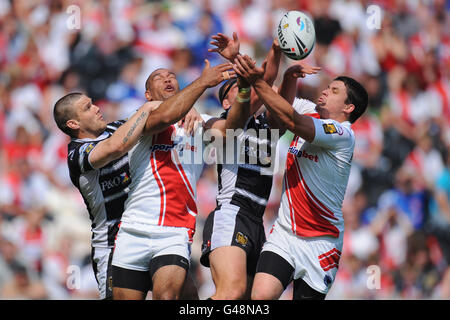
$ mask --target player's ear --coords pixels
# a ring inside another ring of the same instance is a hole
[[[80,126],[78,121],[74,119],[70,119],[69,121],[68,119],[66,123],[67,127],[68,127],[73,130],[77,130],[81,127]]]
[[[146,89],[145,96],[147,100],[148,101],[152,101],[152,97],[150,92],[151,91],[147,90]]]
[[[355,105],[353,104],[346,104],[344,110],[344,112],[348,115],[349,115],[354,111],[355,107]]]
[[[228,109],[229,109],[231,105],[228,99],[226,98],[225,98],[222,103],[223,109],[227,110]]]

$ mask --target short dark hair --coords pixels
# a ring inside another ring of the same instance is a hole
[[[66,134],[72,137],[75,137],[75,131],[67,126],[67,121],[76,117],[76,110],[73,106],[75,102],[79,100],[83,95],[82,93],[76,92],[74,93],[70,93],[66,95],[61,98],[56,102],[54,107],[53,112],[54,119],[59,129],[63,131]]]
[[[351,113],[349,119],[350,122],[353,123],[364,113],[367,108],[368,102],[368,94],[366,90],[359,82],[352,78],[344,76],[340,76],[336,78],[335,77],[334,81],[341,81],[345,84],[347,93],[347,98],[345,102],[347,104],[352,104],[356,107]]]
[[[218,95],[219,97],[220,104],[222,105],[223,101],[233,85],[237,82],[237,79],[229,79],[220,87]]]

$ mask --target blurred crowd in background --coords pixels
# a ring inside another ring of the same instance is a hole
[[[348,75],[362,82],[369,93],[369,108],[365,115],[352,126],[357,138],[350,179],[343,207],[345,226],[344,248],[336,280],[327,299],[450,299],[450,2],[443,0],[358,0],[203,0],[181,1],[107,0],[98,1],[40,0],[0,0],[0,299],[96,299],[98,295],[90,258],[90,221],[82,198],[70,181],[66,161],[69,138],[57,129],[52,116],[52,108],[57,99],[70,92],[81,91],[91,97],[109,121],[126,118],[145,101],[144,86],[146,78],[157,67],[169,67],[176,73],[181,89],[200,75],[206,57],[214,65],[224,61],[218,54],[208,52],[212,35],[221,32],[229,36],[236,31],[241,41],[241,51],[262,62],[274,39],[279,19],[287,10],[304,10],[313,18],[317,37],[314,50],[305,62],[322,67],[321,73],[298,81],[298,96],[315,101],[322,89],[337,75]],[[199,265],[203,221],[214,208],[217,185],[215,166],[206,166],[198,186],[198,219],[192,254],[192,267],[202,300],[211,296],[214,289],[209,270]],[[275,174],[271,197],[265,215],[266,230],[270,229],[276,217],[280,200],[283,170]],[[210,88],[195,105],[198,110],[215,116],[222,112],[217,97],[218,88]],[[287,134],[281,138],[278,148],[282,165],[291,136]],[[284,57],[275,84],[279,85],[284,70],[295,62]],[[291,299],[292,288],[288,287],[281,299]]]

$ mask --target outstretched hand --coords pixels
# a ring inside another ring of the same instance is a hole
[[[230,63],[225,63],[212,67],[210,66],[210,62],[205,58],[205,66],[202,72],[201,77],[202,81],[208,88],[213,87],[225,80],[236,77],[236,72],[232,70],[234,66]]]
[[[286,69],[285,74],[285,76],[288,76],[295,79],[300,78],[305,78],[306,75],[317,74],[321,69],[320,67],[316,67],[312,66],[309,65],[304,62],[297,62],[297,63],[293,65]]]
[[[185,131],[185,133],[191,136],[193,136],[194,133],[200,124],[204,122],[202,117],[201,116],[194,107],[186,114],[186,116],[178,122],[178,126],[183,127]]]
[[[259,79],[262,79],[265,70],[264,70],[266,63],[264,63],[262,67],[256,67],[256,62],[247,55],[241,56],[243,55],[239,55],[235,58],[233,68],[239,76],[245,79],[248,83],[253,84]]]
[[[236,57],[239,54],[240,42],[236,32],[233,32],[232,39],[221,33],[216,33],[218,34],[211,37],[216,41],[211,41],[210,44],[216,46],[216,48],[208,49],[208,52],[216,52],[220,54],[224,58],[232,62]]]

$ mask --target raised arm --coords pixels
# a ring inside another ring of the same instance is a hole
[[[234,129],[243,128],[245,124],[250,116],[250,103],[251,87],[245,79],[238,77],[237,83],[238,89],[238,93],[231,107],[230,108],[226,119],[213,118],[208,121],[205,125],[205,129],[210,129],[210,128],[219,130],[222,136],[226,136],[226,129]]]
[[[232,105],[228,115],[226,119],[225,126],[226,129],[236,129],[244,127],[248,119],[252,114],[250,110],[251,96],[251,87],[249,83],[244,79],[242,77],[238,77],[237,83],[238,89],[238,93]]]
[[[217,48],[208,49],[209,52],[217,52],[224,58],[233,63],[237,56],[239,55],[240,43],[236,32],[234,32],[231,39],[222,33],[212,36],[213,41],[209,42]],[[277,38],[274,38],[271,48],[262,64],[264,71],[263,79],[271,86],[276,79],[278,72],[282,53]],[[249,114],[252,115],[262,106],[262,102],[259,99],[256,93],[252,92],[251,97]]]
[[[270,85],[262,79],[264,71],[262,68],[257,68],[251,58],[247,56],[238,56],[234,68],[238,75],[239,75],[248,81],[253,87],[256,93],[270,112],[273,117],[280,123],[284,125],[287,129],[309,142],[313,141],[315,134],[315,129],[313,121],[311,117],[302,115],[296,112],[292,105],[272,89]]]
[[[264,71],[263,76],[263,80],[271,86],[272,86],[277,77],[282,53],[277,38],[275,38],[272,44],[271,48],[262,65]],[[255,113],[263,104],[258,95],[253,90],[251,98],[251,111],[250,109],[251,114]]]
[[[230,63],[225,63],[211,68],[209,61],[205,59],[205,67],[200,77],[193,82],[188,86],[162,103],[160,107],[152,113],[152,114],[147,120],[145,126],[145,134],[152,134],[160,132],[184,117],[207,88],[215,86],[224,80],[223,73],[233,67]],[[235,77],[235,72],[231,71],[228,71],[231,77]]]
[[[298,78],[305,78],[306,74],[307,75],[315,74],[322,69],[319,67],[314,67],[307,64],[303,62],[295,62],[297,63],[286,69],[284,73],[282,83],[279,89],[279,93],[288,103],[292,104],[297,93],[297,82]]]
[[[89,162],[94,169],[100,168],[112,161],[119,158],[129,151],[137,142],[142,135],[144,127],[149,115],[153,110],[157,109],[161,102],[159,101],[146,102],[128,121],[127,121],[115,131],[113,135],[109,138],[99,142],[91,152],[89,156]]]

